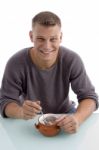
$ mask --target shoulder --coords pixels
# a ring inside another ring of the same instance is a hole
[[[21,60],[21,61],[25,59],[28,55],[28,52],[29,48],[26,48],[22,49],[17,52],[10,57],[8,61],[12,61]]]
[[[61,46],[60,53],[60,57],[61,63],[60,63],[63,69],[64,72],[65,70],[66,75],[68,73],[70,77],[70,79],[73,79],[77,77],[81,74],[85,74],[86,71],[85,68],[84,64],[80,56],[75,52],[69,49],[62,47]]]
[[[82,63],[82,60],[79,54],[78,54],[74,51],[62,46],[60,46],[60,57],[61,61],[67,64],[80,63],[78,62]]]
[[[24,64],[28,57],[28,54],[29,48],[25,48],[23,49],[22,49],[17,52],[10,57],[7,63],[7,66],[11,67],[14,66],[12,67],[22,66],[20,65]]]

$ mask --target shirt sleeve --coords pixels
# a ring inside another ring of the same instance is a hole
[[[10,59],[7,64],[5,69],[3,78],[2,83],[1,89],[0,100],[0,111],[2,116],[5,117],[6,117],[4,113],[4,109],[7,104],[12,102],[16,102],[17,103],[20,105],[21,104],[20,101],[19,95],[20,96],[22,92],[22,83],[20,75],[20,64],[17,63],[19,62],[12,60],[14,59]]]
[[[83,63],[81,59],[78,55],[75,55],[75,57],[72,62],[71,69],[70,77],[71,87],[74,92],[77,96],[78,102],[83,101],[81,100],[87,99],[89,98],[94,100],[96,103],[96,107],[97,109],[99,104],[98,101],[98,96],[95,92],[95,89],[90,80],[87,74]]]

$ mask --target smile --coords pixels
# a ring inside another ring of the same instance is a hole
[[[40,50],[41,53],[45,54],[49,54],[53,52],[55,50],[47,51]]]

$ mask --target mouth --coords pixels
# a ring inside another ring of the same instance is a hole
[[[47,55],[48,55],[54,52],[56,50],[43,51],[45,50],[39,50],[42,54]]]

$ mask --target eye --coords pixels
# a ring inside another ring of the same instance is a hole
[[[36,39],[40,42],[43,42],[45,40],[42,38],[38,38]]]
[[[57,38],[51,38],[50,41],[52,42],[56,42],[57,40]]]

